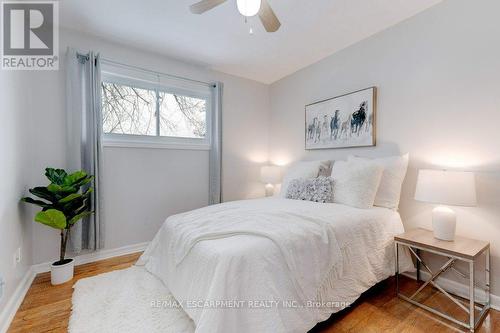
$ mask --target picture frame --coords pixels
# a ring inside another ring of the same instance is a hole
[[[305,150],[363,147],[376,146],[376,122],[377,100],[377,87],[374,86],[348,93],[324,100],[309,104],[305,106]]]

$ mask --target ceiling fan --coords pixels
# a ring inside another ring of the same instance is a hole
[[[267,32],[275,32],[280,28],[281,24],[268,2],[268,0],[237,0],[237,7],[242,16],[249,17],[258,15],[263,25]],[[228,0],[202,0],[190,6],[190,11],[194,14],[201,14],[227,1]]]

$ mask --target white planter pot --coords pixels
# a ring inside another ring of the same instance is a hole
[[[51,266],[51,284],[54,285],[58,285],[69,281],[73,279],[74,269],[74,259],[67,259],[68,262],[67,262],[63,264],[57,264],[57,262],[53,263]]]

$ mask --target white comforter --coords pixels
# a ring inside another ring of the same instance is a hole
[[[263,199],[231,202],[204,208],[169,217],[139,261],[149,271],[163,281],[196,324],[196,332],[305,332],[316,324],[355,300],[365,290],[394,273],[394,258],[393,235],[404,231],[398,213],[384,208],[376,208],[364,210],[336,204],[325,204],[276,198]],[[403,261],[409,267],[410,261],[403,257]]]

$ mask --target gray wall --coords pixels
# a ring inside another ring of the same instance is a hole
[[[105,147],[103,157],[103,204],[106,248],[113,248],[150,241],[168,215],[207,205],[208,200],[208,151]],[[264,190],[258,178],[260,164],[267,160],[267,131],[269,100],[267,85],[216,72],[117,44],[71,31],[62,30],[61,37],[62,60],[67,46],[83,50],[93,49],[100,52],[105,58],[158,71],[206,81],[220,81],[224,82],[223,103],[223,189],[224,201],[260,196]],[[65,114],[64,103],[65,79],[64,62],[58,72],[30,72],[32,98],[36,107],[28,111],[35,126],[32,139],[33,154],[30,168],[34,174],[31,184],[43,182],[42,170],[47,166],[63,167],[65,163]],[[57,236],[55,231],[38,224],[33,224],[33,263],[49,262],[56,257],[58,249]],[[42,134],[42,129],[50,129]]]
[[[31,150],[29,142],[30,119],[27,115],[31,105],[31,101],[27,92],[24,88],[29,80],[29,73],[20,73],[5,71],[1,71],[0,78],[0,100],[2,104],[0,108],[0,200],[0,276],[5,280],[4,294],[0,302],[0,309],[4,309],[8,300],[22,279],[32,262],[31,224],[25,217],[25,206],[19,202],[28,186],[31,158]],[[14,254],[20,246],[22,259],[18,265],[14,264]],[[1,318],[0,325],[3,324]]]
[[[409,152],[411,161],[403,190],[400,211],[406,227],[430,227],[432,205],[418,203],[413,199],[417,169],[425,167],[439,167],[458,168],[477,172],[478,207],[456,209],[459,218],[457,233],[492,242],[493,294],[500,295],[500,53],[498,14],[500,10],[500,2],[495,0],[448,0],[419,14],[412,18],[354,45],[271,85],[270,159],[277,164],[286,164],[295,160],[324,158],[341,159],[351,154],[370,156],[378,156]],[[369,86],[378,86],[377,148],[367,148],[327,150],[305,152],[304,147],[304,105]]]

